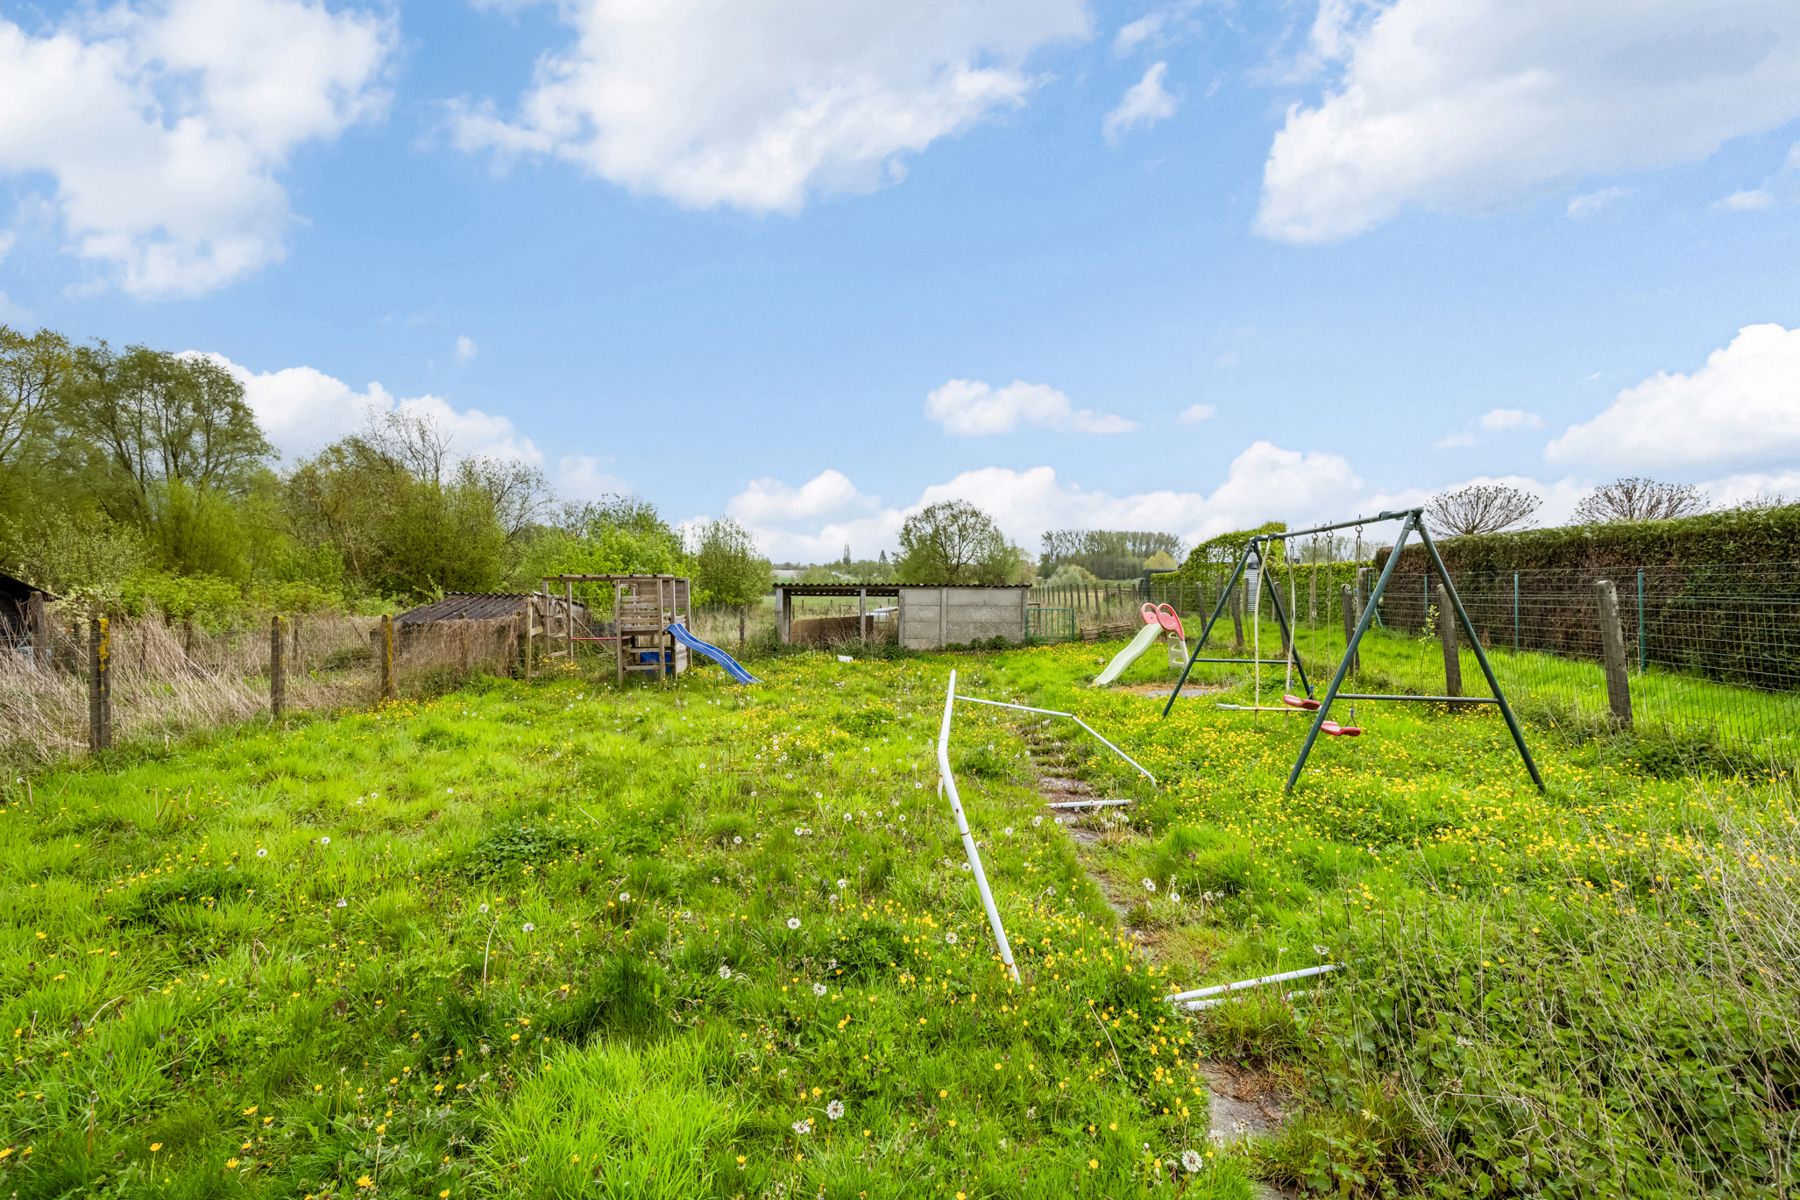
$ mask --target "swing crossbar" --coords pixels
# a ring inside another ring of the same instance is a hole
[[[1339,692],[1336,698],[1341,700],[1358,701],[1387,701],[1456,704],[1499,704],[1498,698],[1490,697],[1479,697],[1432,695],[1379,694],[1348,693]]]
[[[1424,510],[1420,508],[1384,511],[1368,517],[1361,517],[1341,522],[1297,530],[1276,532],[1256,535],[1251,541],[1256,542],[1286,541],[1290,539],[1405,518],[1409,516],[1422,516]]]
[[[1204,663],[1230,665],[1256,665],[1279,666],[1289,665],[1290,659],[1265,659],[1261,658],[1251,659],[1216,657],[1197,657],[1190,660],[1195,663]]]

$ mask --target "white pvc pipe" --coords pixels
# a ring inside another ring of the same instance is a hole
[[[1324,964],[1291,971],[1169,995],[1164,998],[1167,1003],[1178,1003],[1199,1000],[1240,990],[1264,985],[1320,975],[1340,969],[1339,964]]]
[[[1072,720],[1146,777],[1154,785],[1158,785],[1155,777],[1132,758],[1078,717],[1071,713],[1005,702],[1001,702],[962,695],[953,698],[972,703],[1061,717]]]
[[[938,744],[938,758],[941,788],[947,794],[975,881],[1003,961],[1017,983],[1021,978],[986,877],[976,844],[969,827],[951,769],[948,750],[953,706],[956,699],[955,686],[956,672],[951,670]]]

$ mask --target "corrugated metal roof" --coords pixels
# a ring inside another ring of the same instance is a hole
[[[439,600],[402,613],[394,619],[397,625],[421,624],[453,620],[492,620],[513,617],[521,612],[531,594],[451,593]],[[585,612],[585,607],[578,602],[576,609]],[[558,604],[562,598],[554,597]]]

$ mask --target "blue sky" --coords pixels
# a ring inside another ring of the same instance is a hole
[[[530,458],[568,495],[631,487],[677,519],[732,512],[779,558],[883,549],[908,509],[955,494],[985,505],[1027,546],[1045,526],[1159,527],[1193,538],[1264,519],[1336,516],[1478,478],[1511,478],[1539,489],[1554,520],[1593,482],[1635,472],[1705,484],[1719,500],[1800,488],[1800,6],[1781,0],[1571,6],[1549,0],[1297,0],[1284,4],[932,0],[863,6],[837,0],[329,3],[300,0],[133,0],[102,5],[1,2],[0,115],[0,321],[227,358],[289,459],[358,426],[368,405],[424,407],[448,424],[460,450]]]

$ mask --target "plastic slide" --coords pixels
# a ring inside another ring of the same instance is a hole
[[[1164,630],[1158,622],[1144,626],[1127,646],[1116,655],[1106,668],[1094,681],[1094,686],[1109,686],[1121,675],[1144,653],[1163,636]]]
[[[695,637],[680,621],[668,625],[668,632],[679,642],[695,652],[702,654],[720,664],[733,679],[740,684],[751,684],[759,682],[739,663],[724,651]]]

